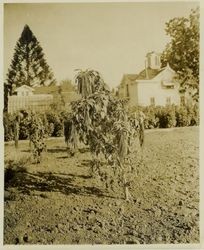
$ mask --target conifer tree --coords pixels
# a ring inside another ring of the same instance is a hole
[[[15,88],[25,84],[29,86],[35,86],[55,84],[54,76],[52,72],[45,59],[42,47],[41,47],[39,42],[31,30],[28,25],[25,25],[22,33],[16,45],[14,54],[7,76],[6,88],[8,89],[8,93],[11,95],[15,89]]]

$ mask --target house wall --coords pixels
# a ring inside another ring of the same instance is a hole
[[[167,98],[170,98],[171,100],[171,104],[180,104],[180,94],[179,94],[177,86],[173,89],[162,88],[162,85],[160,81],[147,81],[143,80],[145,81],[138,81],[137,85],[138,91],[138,104],[142,106],[146,106],[151,104],[151,103],[150,99],[153,98],[155,99],[155,105],[161,105],[163,106],[167,104]]]
[[[137,83],[133,83],[129,84],[129,104],[130,106],[134,106],[138,105],[138,87]]]
[[[20,88],[22,89],[18,89],[17,94],[17,96],[29,96],[33,95],[33,92],[25,88]]]
[[[124,86],[120,86],[118,90],[119,99],[120,98],[125,98],[126,97],[125,90]]]

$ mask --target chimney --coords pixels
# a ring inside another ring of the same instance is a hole
[[[160,59],[160,54],[153,51],[148,53],[147,54],[146,56],[147,60],[146,58],[147,62],[147,67],[153,69],[160,69],[161,64]]]

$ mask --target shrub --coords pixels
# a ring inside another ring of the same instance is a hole
[[[164,107],[160,107],[156,112],[156,117],[158,117],[159,121],[159,128],[168,128],[175,127],[176,125],[176,124],[175,107],[173,106],[168,106]]]
[[[191,117],[189,115],[187,110],[185,106],[180,106],[182,107],[177,107],[176,111],[176,115],[177,127],[181,127],[188,126],[191,124]]]
[[[144,123],[146,129],[157,128],[166,128],[177,127],[192,126],[199,125],[199,109],[198,105],[184,106],[169,105],[167,106],[155,106],[139,107],[135,107],[131,108],[131,112],[134,112],[138,110],[138,109],[142,111],[145,115],[145,119]]]
[[[178,127],[187,126],[195,126],[199,125],[199,109],[198,105],[186,105],[188,106],[183,106],[177,107],[176,112],[177,125]]]
[[[14,139],[14,125],[13,121],[14,117],[11,115],[7,113],[4,113],[3,116],[4,133],[4,140],[6,141],[10,141]]]
[[[192,126],[196,125],[197,127],[199,124],[199,106],[200,105],[196,104],[193,106],[188,106],[187,108],[189,113],[191,117],[190,125]]]
[[[50,112],[46,112],[46,118],[48,123],[50,127],[52,127],[53,132],[52,130],[51,136],[56,137],[64,136],[63,135],[63,119],[61,115],[61,113],[57,113],[53,111],[48,111]]]
[[[146,129],[150,129],[159,127],[159,119],[156,115],[155,108],[154,106],[148,106],[150,107],[145,107],[143,111],[143,112],[145,115],[144,125]]]
[[[19,138],[21,140],[23,140],[28,139],[29,135],[28,131],[29,123],[29,117],[27,116],[25,117],[23,117],[20,122]]]
[[[46,136],[52,136],[56,137],[63,136],[63,122],[65,115],[66,117],[66,112],[62,112],[58,113],[54,111],[48,111],[45,113],[36,113],[39,117],[42,120],[45,131]],[[14,124],[15,116],[18,114],[12,114],[4,113],[3,117],[4,131],[4,140],[6,141],[10,141],[14,140]],[[19,129],[19,139],[22,140],[29,139],[29,132],[30,114],[28,114],[25,110],[23,111],[22,109],[21,113],[23,114],[20,120]]]

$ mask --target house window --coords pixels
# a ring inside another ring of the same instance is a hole
[[[126,97],[129,97],[129,85],[127,83],[126,88]]]
[[[152,97],[150,99],[150,105],[155,105],[155,99],[156,98]]]
[[[174,86],[172,85],[166,85],[166,87],[165,85],[166,89],[174,89]]]
[[[185,98],[186,97],[182,96],[180,98],[180,105],[185,105]]]
[[[171,97],[167,97],[166,100],[166,104],[169,105],[171,104]]]

